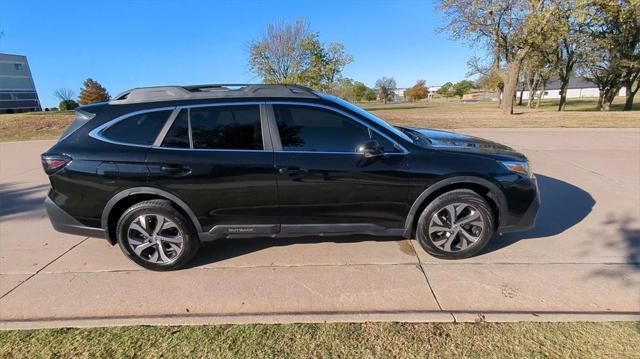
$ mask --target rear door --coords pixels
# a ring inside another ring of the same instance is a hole
[[[269,108],[271,124],[277,134],[274,139],[275,161],[281,219],[282,232],[370,232],[392,228],[402,228],[407,212],[408,177],[406,151],[386,136],[370,128],[353,116],[322,105],[297,103],[276,103]],[[374,139],[384,145],[385,155],[377,158],[365,158],[357,149],[369,139]]]
[[[195,213],[205,231],[212,229],[214,234],[221,235],[228,233],[275,233],[279,227],[273,153],[269,135],[263,121],[264,105],[259,103],[235,103],[203,105],[179,108],[179,112],[165,130],[167,135],[149,151],[147,159],[150,172],[151,184],[173,193],[187,203]]]

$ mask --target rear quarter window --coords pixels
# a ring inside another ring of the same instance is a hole
[[[163,111],[156,111],[144,113],[128,117],[104,129],[100,134],[107,139],[115,142],[140,145],[152,145],[173,110],[165,110]]]

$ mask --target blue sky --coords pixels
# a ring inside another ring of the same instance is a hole
[[[0,52],[27,55],[42,104],[48,107],[58,104],[52,92],[58,88],[71,88],[78,94],[83,80],[90,76],[102,83],[113,96],[126,89],[139,86],[175,84],[260,82],[247,66],[247,49],[251,41],[259,37],[269,23],[306,18],[323,42],[342,42],[355,60],[345,68],[343,75],[361,81],[370,86],[381,76],[395,77],[399,87],[411,86],[417,79],[425,79],[429,85],[464,79],[466,62],[473,53],[465,44],[451,41],[447,35],[434,31],[442,23],[433,3],[429,1],[143,1],[4,1],[0,3],[0,28],[5,32],[0,41]]]

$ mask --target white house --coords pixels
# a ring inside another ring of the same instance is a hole
[[[596,84],[585,78],[580,77],[570,78],[567,91],[567,98],[572,98],[599,97],[599,91]],[[547,83],[542,99],[560,99],[560,94],[561,82],[558,80],[552,80]],[[523,100],[529,98],[529,92],[526,88],[526,84],[521,84],[518,88],[516,96],[519,99],[521,95],[521,89],[522,91]],[[618,94],[618,96],[626,96],[626,88],[623,87]],[[539,94],[539,90],[534,93],[534,99]]]

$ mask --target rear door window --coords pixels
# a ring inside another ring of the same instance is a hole
[[[116,123],[102,131],[101,135],[110,140],[121,143],[141,145],[152,145],[173,110],[164,110],[144,113],[132,116],[124,119]]]
[[[234,106],[219,106],[190,108],[190,120],[192,140],[194,149],[226,149],[249,150],[263,150],[263,144],[259,106],[257,105],[238,105]]]

